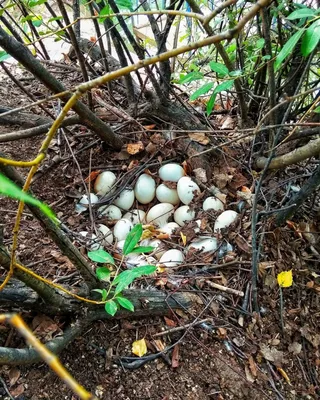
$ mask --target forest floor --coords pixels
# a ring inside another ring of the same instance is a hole
[[[300,213],[287,225],[275,229],[270,218],[266,218],[259,223],[259,232],[264,228],[264,239],[260,252],[258,297],[261,315],[255,314],[249,305],[246,312],[242,311],[243,297],[213,289],[207,284],[209,280],[250,294],[251,270],[251,209],[249,200],[241,211],[241,222],[226,236],[234,250],[218,262],[220,266],[213,270],[201,273],[201,263],[179,272],[178,286],[165,281],[159,290],[184,292],[192,301],[191,308],[173,315],[140,319],[99,321],[91,326],[62,352],[60,359],[79,383],[102,399],[200,399],[287,399],[317,399],[320,395],[319,379],[320,359],[319,257],[314,247],[314,236],[319,240],[319,235],[306,235],[306,225],[319,233],[320,224],[308,210]],[[122,120],[109,112],[111,126],[122,126],[119,132],[129,137],[132,143],[142,142],[144,150],[132,156],[127,151],[115,152],[105,148],[95,136],[90,136],[84,128],[73,127],[67,135],[73,156],[64,137],[61,133],[50,147],[47,158],[32,186],[34,193],[53,208],[60,219],[76,232],[88,229],[91,223],[87,214],[76,215],[75,210],[75,195],[83,191],[83,181],[91,171],[110,169],[119,176],[135,165],[148,161],[158,165],[149,167],[154,174],[163,160],[172,159],[181,164],[184,160],[184,155],[176,151],[173,141],[164,137],[162,129],[169,128],[156,121],[139,121],[144,127],[152,125],[157,132],[139,132],[136,123]],[[41,275],[56,282],[77,286],[79,278],[73,266],[58,250],[26,208],[21,224],[19,239],[18,256],[22,263]],[[7,386],[7,390],[0,384],[0,399],[10,399],[8,391],[14,399],[77,399],[61,380],[43,363],[31,366],[15,367],[1,366],[0,377]],[[212,157],[212,175],[207,185],[215,184],[224,193],[230,208],[235,208],[238,201],[237,192],[244,186],[251,188],[254,182],[248,171],[251,144],[249,140],[230,146]],[[313,167],[312,163],[289,168],[284,171],[270,173],[264,184],[264,195],[278,207],[288,192],[288,185],[301,186]],[[149,344],[148,354],[155,352],[155,348],[176,344],[173,352],[149,362],[136,369],[129,369],[114,361],[119,357],[133,356],[131,349],[133,341],[144,338]],[[68,321],[57,316],[49,317],[29,312],[21,315],[42,341],[49,340],[57,335]],[[0,144],[0,150],[13,159],[31,160],[38,152],[42,136]],[[4,225],[5,245],[10,248],[17,203],[2,197],[0,201],[0,223]],[[2,106],[15,107],[28,104],[29,100],[7,80],[3,80],[0,89]],[[284,331],[281,326],[277,273],[293,269],[293,286],[283,289],[284,304],[283,311]],[[12,328],[0,325],[0,346],[25,347],[24,342]],[[32,81],[27,82],[33,94],[40,97],[48,93]],[[17,127],[1,126],[0,134],[22,129]],[[224,115],[222,119],[213,121],[217,127],[233,117]],[[232,138],[233,130],[224,130],[219,136]],[[204,260],[207,266],[215,265],[216,259]],[[215,138],[213,133],[208,139],[208,147]],[[162,336],[155,336],[166,330],[172,331]],[[206,323],[196,324],[202,319],[209,319]],[[173,331],[181,325],[185,329]],[[23,176],[27,171],[19,169]]]

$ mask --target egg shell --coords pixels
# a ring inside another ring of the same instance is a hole
[[[164,184],[161,184],[157,187],[156,192],[156,196],[159,202],[168,203],[175,205],[179,204],[180,200],[176,189],[172,189],[168,187]]]
[[[238,213],[232,210],[226,210],[219,215],[215,222],[214,227],[214,232],[216,232],[220,230],[221,229],[227,228],[229,226],[234,222],[238,216]]]
[[[187,204],[191,203],[195,195],[200,193],[200,189],[198,185],[189,177],[185,176],[187,177],[183,177],[178,181],[177,188],[178,195],[182,203]]]
[[[120,209],[117,206],[113,205],[106,205],[98,208],[97,213],[99,217],[103,216],[111,220],[117,220],[121,219],[122,215],[122,213]]]
[[[194,249],[199,250],[203,253],[212,252],[216,251],[218,247],[218,243],[216,238],[204,238],[206,239],[197,240],[191,243],[188,248],[189,250]]]
[[[195,211],[194,211],[187,205],[183,206],[182,206],[177,209],[174,214],[174,219],[177,224],[181,226],[184,226],[186,222],[193,220],[195,217]]]
[[[134,195],[134,191],[131,189],[126,189],[122,191],[119,196],[115,199],[114,204],[121,209],[128,211],[132,206],[134,202],[135,197]]]
[[[102,224],[98,224],[97,228],[99,232],[103,235],[102,244],[108,246],[106,245],[111,245],[113,241],[113,234],[111,230],[106,226]]]
[[[132,253],[130,253],[126,258],[126,264],[127,268],[131,269],[137,267],[137,266],[152,265],[156,265],[157,260],[154,258],[148,255],[144,255]]]
[[[80,204],[87,205],[89,204],[89,198],[86,193],[85,195],[83,195],[79,201]],[[89,194],[90,198],[90,203],[93,204],[94,204],[98,202],[98,197],[93,193],[91,193]]]
[[[94,191],[99,195],[103,196],[110,192],[111,192],[112,187],[115,183],[117,178],[116,179],[116,175],[113,172],[109,171],[105,171],[100,174],[97,177],[94,184]]]
[[[133,225],[129,220],[125,219],[121,219],[115,224],[113,233],[116,240],[118,241],[125,240],[129,232],[132,230],[133,226]]]
[[[147,174],[142,174],[138,179],[135,185],[134,191],[136,199],[142,204],[148,204],[154,199],[156,190],[156,185],[155,181],[152,177]]]
[[[150,241],[149,246],[150,246],[154,247],[154,251],[150,254],[153,256],[157,259],[159,260],[166,251],[166,250],[163,243],[158,239],[155,239]]]
[[[167,181],[174,182],[178,182],[180,178],[182,178],[185,174],[184,169],[178,164],[174,163],[170,163],[163,166],[159,169],[159,176],[162,180]]]
[[[203,201],[203,209],[204,211],[211,210],[217,211],[224,210],[224,205],[220,200],[215,197],[209,197]]]
[[[218,256],[219,258],[223,258],[227,253],[232,252],[233,252],[233,246],[228,242],[224,242],[219,248],[218,252]]]
[[[170,237],[171,236],[175,229],[179,228],[180,226],[175,222],[170,222],[168,223],[161,228],[161,232],[167,233]]]
[[[168,267],[175,267],[183,263],[184,261],[184,257],[183,253],[179,250],[173,249],[166,251],[162,256],[159,261],[159,264]]]
[[[174,211],[174,207],[172,204],[166,203],[161,203],[152,207],[147,214],[146,219],[147,222],[155,225],[159,227],[160,227],[164,226],[167,222],[169,218],[173,213]]]
[[[93,251],[98,250],[102,247],[101,242],[101,240],[94,234],[90,234],[90,233],[86,231],[82,231],[78,233],[80,234],[80,235],[86,238],[87,242],[86,241],[86,246],[88,247]]]
[[[139,224],[140,223],[144,223],[146,214],[143,210],[135,209],[127,212],[123,217],[125,219],[127,219],[133,223],[133,225]]]

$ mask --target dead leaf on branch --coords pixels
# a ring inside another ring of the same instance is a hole
[[[194,141],[203,145],[206,145],[210,143],[209,139],[205,134],[204,132],[193,132],[188,134],[189,138]]]
[[[133,143],[131,143],[127,144],[126,150],[130,155],[134,155],[139,153],[143,151],[144,149],[144,145],[140,140],[139,142]]]

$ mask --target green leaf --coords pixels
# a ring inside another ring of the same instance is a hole
[[[96,269],[96,275],[99,280],[104,281],[109,281],[110,279],[110,275],[111,273],[109,269],[105,267],[100,267]]]
[[[53,17],[48,20],[48,23],[60,20],[64,19],[63,18],[62,16],[56,16],[58,17]]]
[[[215,102],[217,94],[223,91],[229,90],[233,85],[234,84],[234,80],[227,80],[218,85],[217,86],[214,90],[207,104],[206,111],[207,115],[209,116],[211,113],[213,109]]]
[[[117,5],[120,9],[130,9],[128,10],[133,11],[133,4],[131,0],[117,0],[115,1]]]
[[[0,62],[2,62],[11,57],[9,54],[4,51],[0,51]]]
[[[180,84],[184,84],[192,82],[196,80],[202,79],[203,78],[203,74],[201,72],[197,71],[192,71],[194,72],[191,72],[181,78],[178,83]]]
[[[315,108],[314,111],[316,113],[320,113],[320,106],[319,106]]]
[[[213,92],[207,104],[206,109],[207,116],[211,116],[210,115],[214,107],[215,102],[217,94],[218,93]]]
[[[99,23],[103,23],[104,19],[109,15],[110,15],[111,11],[110,5],[108,3],[106,6],[102,8],[103,9],[99,12],[99,16],[100,18],[98,20]]]
[[[210,67],[212,71],[217,73],[223,77],[229,73],[229,71],[227,67],[224,64],[211,61],[209,64]]]
[[[147,265],[143,266],[137,267],[133,269],[124,271],[117,276],[112,283],[112,285],[116,285],[117,283],[117,286],[115,290],[115,294],[121,293],[124,289],[128,287],[135,279],[140,277],[143,275],[148,275],[156,271],[157,266]]]
[[[220,84],[214,89],[214,93],[218,94],[219,93],[223,91],[225,91],[230,90],[234,83],[234,80],[228,80],[226,81],[225,81]]]
[[[307,56],[315,49],[319,42],[320,38],[320,20],[318,19],[312,24],[310,26],[306,31],[306,32],[302,39],[301,49],[302,55],[306,57]]]
[[[132,283],[136,277],[135,276],[132,271],[133,270],[128,270],[121,272],[114,280],[111,285],[115,285],[117,284],[115,291],[115,294],[119,294],[120,293]]]
[[[138,224],[134,226],[134,227],[128,234],[125,240],[125,242],[123,248],[123,253],[124,255],[128,255],[132,251],[139,241],[142,235],[143,231],[142,224]]]
[[[255,49],[259,49],[259,50],[263,48],[265,44],[265,40],[264,38],[260,38],[259,41],[258,39],[255,45]]]
[[[275,64],[275,70],[278,70],[281,65],[286,58],[287,58],[289,54],[291,54],[296,45],[301,37],[305,31],[306,30],[302,29],[298,31],[285,43],[285,44],[279,53],[276,58]]]
[[[109,315],[114,316],[116,313],[118,309],[117,305],[114,300],[110,300],[106,303],[105,304],[105,310]]]
[[[140,266],[133,269],[130,271],[134,274],[135,278],[136,278],[140,277],[144,275],[148,275],[153,273],[156,271],[157,267],[152,265],[147,265],[143,266]]]
[[[132,253],[145,253],[152,252],[155,248],[151,246],[138,246],[134,248],[131,252]]]
[[[120,304],[120,306],[128,310],[133,312],[134,310],[134,306],[132,302],[125,298],[120,296],[118,296],[114,299]]]
[[[114,258],[108,253],[104,250],[103,249],[99,249],[97,250],[88,252],[88,257],[93,261],[98,263],[111,264],[115,264]]]
[[[205,94],[211,90],[214,85],[213,81],[205,84],[198,89],[190,96],[190,100],[193,101],[200,97],[200,96]]]
[[[313,10],[309,8],[301,8],[303,9],[296,10],[294,11],[286,17],[286,19],[291,20],[300,19],[309,17],[313,17],[316,13],[316,10]]]
[[[234,71],[230,71],[229,76],[232,77],[237,77],[242,75],[242,71],[240,70],[236,70]]]
[[[32,20],[32,24],[36,27],[40,27],[42,25],[43,21],[42,17],[40,16],[35,16]]]
[[[93,289],[92,291],[96,292],[100,294],[101,294],[101,299],[102,301],[106,301],[107,296],[107,292],[106,289]]]
[[[48,217],[52,220],[57,223],[58,220],[54,213],[47,205],[36,199],[29,194],[25,192],[19,187],[5,176],[0,173],[0,193],[9,197],[22,201],[26,203],[37,207]]]
[[[32,8],[32,7],[43,4],[47,2],[47,0],[32,0],[28,2],[28,6]]]

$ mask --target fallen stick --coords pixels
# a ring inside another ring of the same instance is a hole
[[[158,337],[175,332],[187,329],[190,327],[198,325],[205,322],[212,322],[212,318],[207,318],[202,320],[193,322],[182,326],[176,327],[160,332],[153,335],[153,337]]]
[[[240,291],[230,288],[214,283],[208,280],[204,281],[211,287],[225,292],[237,295],[241,297],[245,296],[243,291]]]

